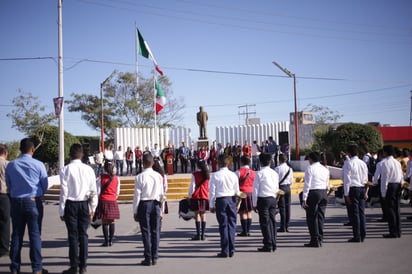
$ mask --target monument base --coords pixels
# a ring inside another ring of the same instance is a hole
[[[199,149],[201,147],[205,147],[205,146],[209,147],[209,140],[207,139],[201,139],[199,138],[197,142],[197,149]]]

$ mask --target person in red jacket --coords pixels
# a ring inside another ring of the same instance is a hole
[[[104,172],[99,179],[97,183],[97,190],[99,194],[99,199],[97,212],[98,216],[96,217],[102,220],[102,229],[104,238],[104,242],[101,246],[111,246],[115,230],[115,219],[119,219],[120,217],[119,209],[117,201],[120,191],[120,181],[119,177],[114,174],[114,166],[112,161],[106,161],[104,165]]]
[[[206,211],[209,210],[209,185],[210,173],[205,160],[199,160],[197,163],[198,170],[193,173],[191,183],[189,189],[190,209],[195,212],[196,235],[192,237],[192,240],[205,240],[206,216]]]
[[[236,234],[241,237],[250,236],[250,229],[252,221],[253,200],[252,202],[253,183],[255,176],[255,171],[249,167],[251,161],[249,157],[243,155],[240,159],[240,168],[236,172],[239,179],[239,187],[240,191],[246,194],[246,198],[242,198],[239,210],[240,219],[242,230],[243,232]]]

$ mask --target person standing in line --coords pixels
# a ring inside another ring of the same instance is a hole
[[[368,180],[368,168],[365,162],[358,158],[358,149],[356,145],[349,145],[347,151],[349,159],[345,161],[342,172],[343,174],[344,192],[345,200],[349,207],[349,218],[352,225],[353,237],[347,241],[350,242],[363,242],[366,236],[366,226],[365,205],[367,198],[367,193],[365,187],[365,185]]]
[[[270,153],[272,157],[272,161],[271,166],[276,167],[278,163],[277,161],[278,155],[278,146],[276,142],[271,135],[270,137],[269,135],[268,139],[267,148],[269,155]]]
[[[195,212],[195,217],[196,235],[191,238],[191,240],[205,240],[206,216],[206,211],[209,210],[209,197],[208,193],[209,189],[209,185],[210,173],[206,163],[203,159],[197,162],[198,170],[192,173],[192,178],[191,183],[189,187],[188,197],[190,198],[190,209]]]
[[[127,166],[127,176],[132,176],[133,166],[133,160],[134,156],[131,147],[127,147],[127,149],[125,153],[125,157]]]
[[[163,188],[163,178],[159,173],[153,170],[154,159],[152,153],[143,153],[143,164],[144,168],[143,172],[136,176],[133,204],[133,212],[135,221],[139,222],[141,230],[144,249],[144,259],[141,263],[141,265],[148,266],[157,264],[160,238],[161,201],[164,195]]]
[[[280,216],[280,226],[277,232],[289,232],[289,227],[291,211],[291,188],[293,181],[293,170],[287,163],[287,158],[285,154],[279,154],[279,165],[274,169],[278,174],[280,179],[279,183],[279,187],[284,193],[284,195],[280,195],[278,203],[279,212]]]
[[[118,148],[115,152],[114,154],[114,158],[116,165],[116,175],[119,176],[123,176],[123,168],[124,154],[121,146],[118,146]]]
[[[95,174],[96,172],[96,176],[100,176],[101,174],[104,161],[104,156],[103,152],[99,151],[97,153],[96,151],[94,158],[95,156],[96,169]]]
[[[119,177],[114,174],[114,166],[111,161],[107,161],[104,165],[104,173],[99,178],[97,182],[97,192],[99,195],[98,209],[96,210],[97,218],[102,220],[102,230],[104,238],[104,242],[102,246],[106,247],[108,246],[112,246],[113,242],[113,238],[115,231],[115,220],[120,219],[120,213],[118,205],[117,199],[120,193],[120,181]]]
[[[151,151],[152,155],[154,160],[160,160],[160,152],[161,152],[160,148],[159,148],[157,143],[155,143],[153,149]]]
[[[258,171],[260,169],[259,164],[259,156],[261,152],[260,150],[260,146],[258,145],[256,140],[253,142],[251,146],[252,168],[253,170]]]
[[[30,138],[23,138],[20,143],[20,147],[21,155],[16,159],[8,163],[5,172],[7,189],[10,193],[12,229],[10,252],[10,258],[11,262],[10,267],[11,273],[20,273],[21,259],[21,251],[26,224],[27,225],[30,244],[30,257],[33,273],[40,274],[49,272],[42,267],[42,262],[41,247],[42,243],[41,238],[41,228],[43,216],[43,205],[41,199],[48,187],[48,176],[45,167],[43,163],[33,158],[35,150],[34,141]]]
[[[189,158],[191,169],[192,174],[194,171],[195,173],[196,167],[197,155],[196,151],[194,147],[194,145],[191,145],[189,153]]]
[[[114,160],[113,147],[112,145],[108,145],[105,150],[104,153],[104,160],[107,161],[112,161]]]
[[[159,173],[162,177],[163,181],[162,180],[163,185],[163,189],[164,197],[166,197],[166,195],[168,188],[168,184],[167,177],[165,173],[164,168],[160,165],[160,161],[159,160],[155,160],[153,166],[152,165],[153,170]],[[162,225],[163,216],[168,213],[166,210],[166,200],[164,199],[160,199],[161,201],[161,223]]]
[[[239,209],[240,222],[242,228],[242,232],[237,234],[237,236],[246,237],[250,236],[250,229],[252,222],[253,201],[252,198],[253,186],[255,175],[255,171],[250,168],[250,158],[243,154],[240,159],[240,168],[236,172],[237,177],[238,175],[239,187],[240,191],[246,195],[246,198],[242,198]]]
[[[386,200],[385,199],[382,195],[381,186],[381,168],[383,161],[384,158],[383,153],[383,149],[379,149],[377,153],[377,157],[376,170],[375,170],[372,182],[372,186],[369,191],[368,193],[368,197],[371,197],[373,194],[373,192],[376,192],[378,197],[379,197],[379,202],[381,207],[382,213],[382,218],[381,218],[376,221],[381,222],[387,222],[386,204]]]
[[[256,174],[254,181],[252,199],[253,197],[253,205],[256,211],[259,215],[259,222],[263,238],[263,247],[256,249],[260,252],[271,252],[276,250],[276,221],[275,217],[276,213],[276,198],[279,187],[279,176],[276,171],[270,168],[272,157],[270,153],[261,153],[259,157],[261,168]]]
[[[233,164],[233,171],[235,171],[240,168],[240,159],[242,151],[242,147],[239,145],[238,141],[235,141],[235,143],[232,148],[231,150],[232,154]]]
[[[211,145],[210,150],[210,155],[209,159],[211,166],[212,172],[218,171],[217,170],[217,151],[214,145],[215,144]]]
[[[323,166],[320,162],[320,154],[317,152],[310,152],[308,156],[309,164],[305,171],[303,192],[302,194],[303,206],[306,210],[306,219],[311,239],[309,243],[303,245],[306,247],[321,247],[323,239],[323,228],[327,203],[327,190],[329,186],[329,177],[330,173],[327,167]]]
[[[87,273],[88,245],[88,237],[87,230],[96,208],[98,200],[96,182],[96,176],[91,167],[81,162],[83,154],[82,146],[79,144],[73,144],[70,148],[70,163],[62,168],[59,173],[60,179],[60,189],[59,212],[60,219],[65,222],[68,235],[70,268],[61,272],[65,274]]]
[[[218,156],[218,163],[219,171],[212,173],[209,183],[209,204],[211,213],[216,213],[216,217],[219,225],[220,245],[221,250],[217,255],[217,257],[225,258],[234,256],[235,248],[235,240],[237,215],[236,202],[239,189],[238,178],[233,172],[228,169],[229,163],[229,155],[223,154]]]
[[[179,155],[181,166],[181,173],[187,173],[187,169],[189,156],[189,149],[185,144],[185,142],[182,142],[182,144],[180,148],[179,149]]]
[[[386,211],[388,222],[389,230],[389,234],[384,234],[383,237],[386,238],[400,238],[401,236],[400,204],[401,186],[402,179],[403,175],[402,168],[400,162],[393,157],[394,153],[394,148],[390,145],[384,145],[383,150],[384,160],[382,160],[381,171],[381,191],[382,195],[386,202]]]
[[[134,149],[135,158],[136,174],[136,175],[142,172],[142,157],[143,153],[139,146],[136,146],[135,151]]]
[[[6,145],[0,143],[0,258],[9,254],[10,236],[10,200],[8,191],[6,183],[5,171],[8,163],[7,159],[8,155],[8,150]]]

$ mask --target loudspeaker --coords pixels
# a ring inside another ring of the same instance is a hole
[[[289,132],[285,131],[281,131],[283,132],[279,132],[278,135],[279,145],[288,144],[289,144]]]

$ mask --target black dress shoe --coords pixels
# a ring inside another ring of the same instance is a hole
[[[240,232],[242,233],[238,233],[237,236],[241,237],[245,237],[249,236],[248,233],[244,232]]]
[[[218,252],[217,257],[222,258],[226,258],[229,256],[227,254],[223,253],[219,253]]]
[[[79,274],[83,274],[87,273],[87,269],[85,268],[79,270]]]
[[[257,251],[260,252],[272,252],[272,248],[266,247],[261,247],[263,248],[258,248]]]
[[[349,242],[361,242],[361,239],[356,238],[352,238],[347,241]]]
[[[345,226],[352,226],[352,223],[351,222],[347,222],[347,223],[342,224]]]
[[[322,246],[318,243],[308,243],[303,245],[305,246],[303,247],[307,247],[318,248]]]
[[[146,266],[150,266],[151,265],[151,261],[148,259],[146,259],[140,262],[142,263],[139,264]]]
[[[71,267],[68,269],[63,271],[62,274],[77,274],[78,272],[77,273],[77,268],[73,267]]]
[[[157,259],[152,259],[152,265],[156,265],[157,263]]]
[[[234,256],[234,252],[230,252],[229,256],[230,258]]]
[[[191,240],[201,240],[201,239],[200,235],[196,235],[192,237]]]
[[[276,231],[279,232],[286,232],[286,230],[282,228],[280,228]]]
[[[383,234],[383,238],[398,238],[398,236],[394,234]]]

